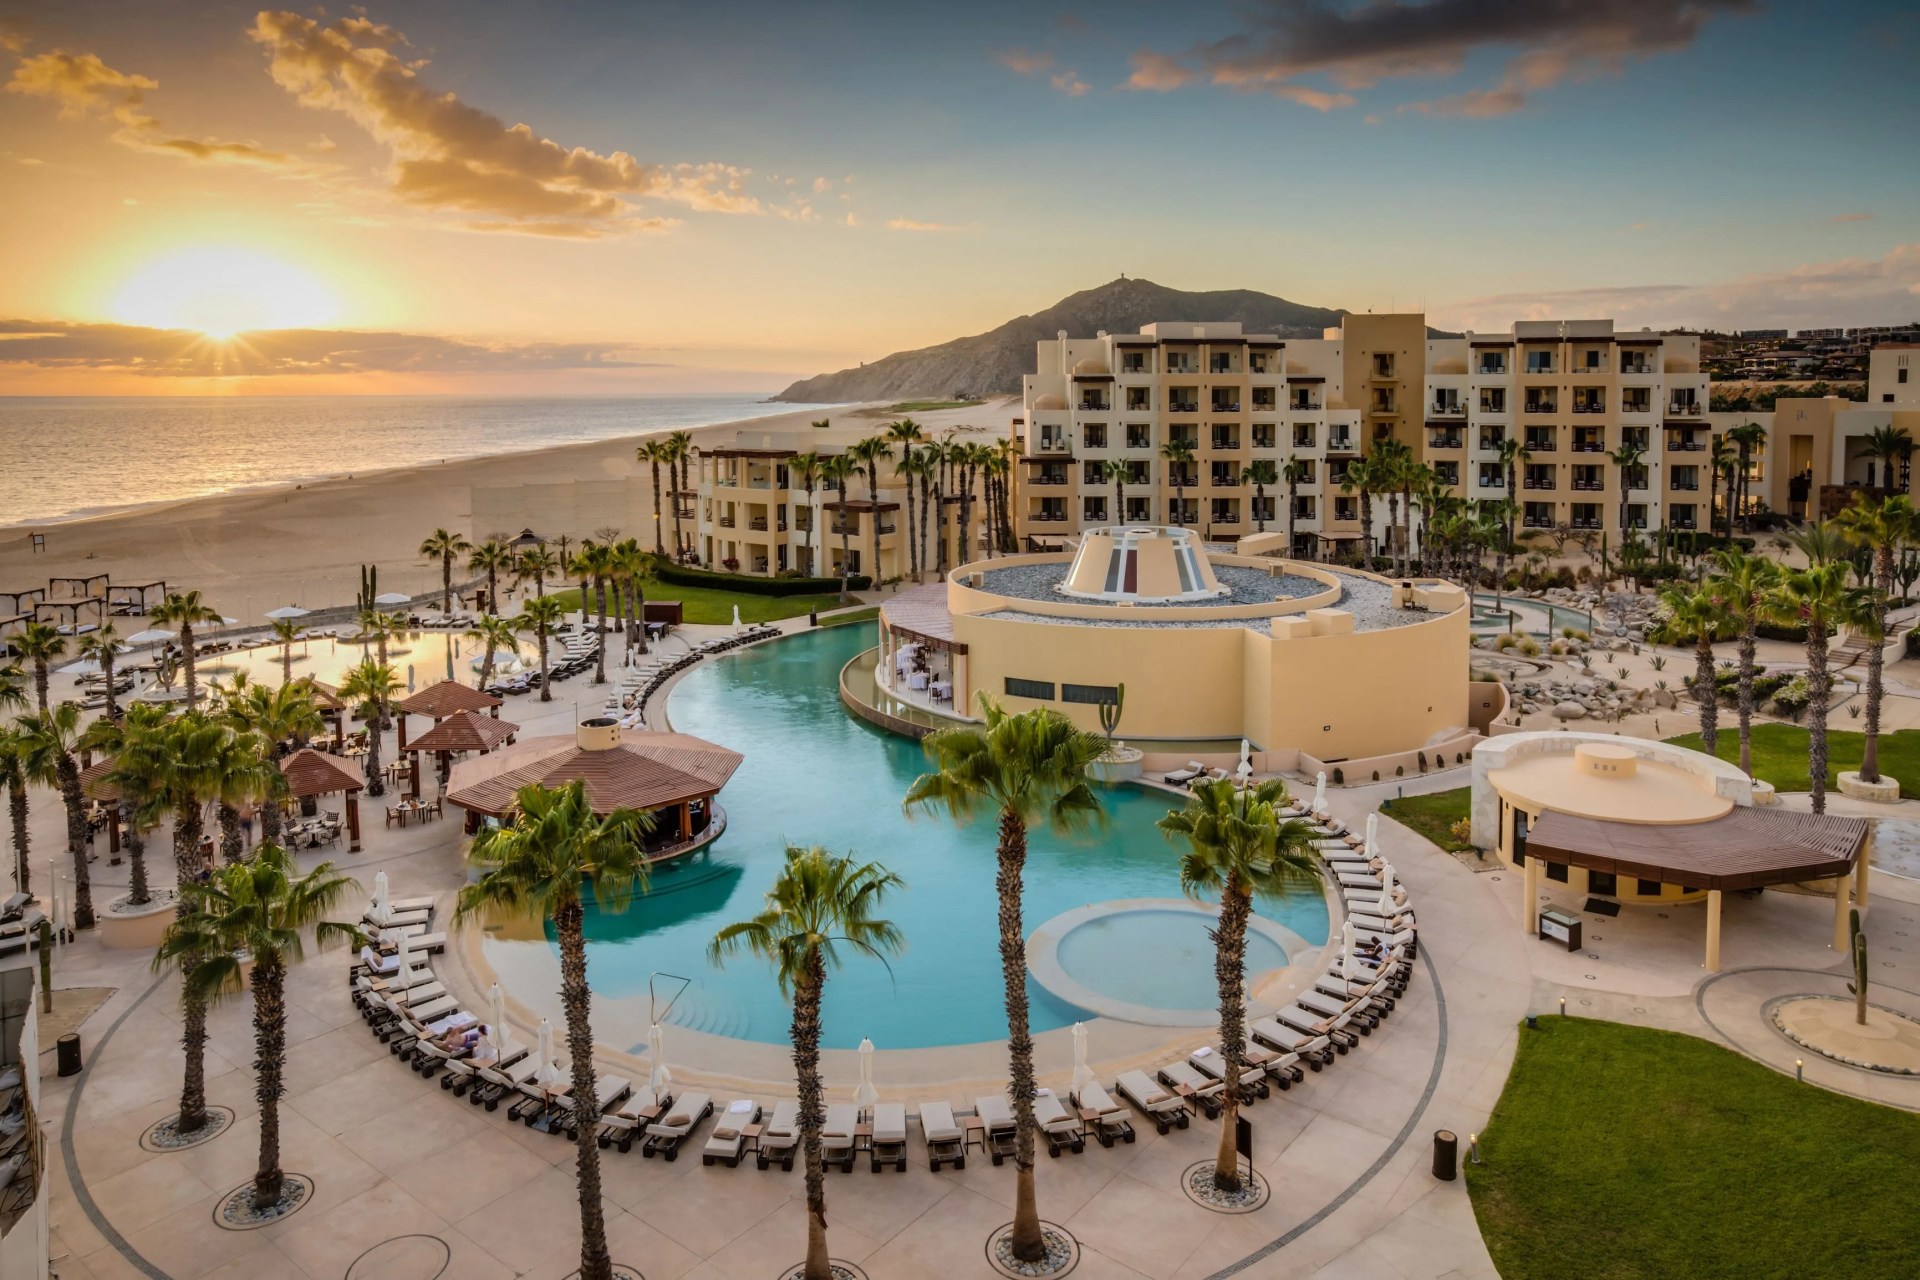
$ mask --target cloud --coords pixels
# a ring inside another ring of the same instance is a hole
[[[956,230],[953,225],[934,222],[928,222],[902,218],[896,218],[888,221],[885,225],[888,230],[915,232],[942,232]]]
[[[1055,61],[1053,53],[1010,49],[994,52],[994,59],[1003,66],[1021,75],[1031,75],[1043,72],[1052,67]]]
[[[858,227],[863,225],[862,221],[855,212],[850,211],[846,213],[844,221],[846,226],[851,227]]]
[[[481,373],[660,368],[673,366],[637,360],[630,348],[614,343],[484,343],[434,335],[304,329],[247,332],[230,342],[215,343],[194,332],[115,324],[89,324],[0,319],[0,365],[49,370],[119,371],[153,378],[398,373]]]
[[[1803,327],[1911,322],[1920,317],[1920,241],[1897,246],[1881,258],[1845,258],[1706,284],[1648,284],[1483,296],[1435,308],[1435,324],[1499,330],[1515,319],[1544,319],[1583,315],[1609,315],[1625,327]]]
[[[1832,215],[1827,221],[1835,223],[1859,223],[1873,220],[1874,215],[1870,213],[1859,212]]]
[[[417,208],[483,216],[464,226],[584,238],[662,228],[667,220],[636,214],[635,200],[670,201],[699,212],[762,213],[765,207],[746,190],[747,170],[718,163],[646,164],[623,150],[606,153],[564,145],[466,103],[455,94],[431,88],[418,76],[425,63],[400,55],[409,43],[401,32],[359,16],[324,24],[295,13],[262,11],[248,34],[268,52],[270,75],[305,107],[346,114],[392,153],[390,195]]]
[[[103,115],[119,124],[113,141],[132,149],[208,163],[223,163],[292,170],[305,167],[296,157],[247,142],[192,138],[168,134],[161,122],[147,112],[146,94],[159,88],[158,82],[144,75],[125,73],[108,66],[95,53],[77,54],[56,50],[22,59],[6,85],[6,91],[54,101],[62,118],[77,119]]]
[[[1383,0],[1353,6],[1324,0],[1263,0],[1240,31],[1175,55],[1150,50],[1135,54],[1129,87],[1162,92],[1200,80],[1241,91],[1266,93],[1324,111],[1354,105],[1358,93],[1390,80],[1453,77],[1466,69],[1472,56],[1488,50],[1507,57],[1493,83],[1400,108],[1430,115],[1487,117],[1521,109],[1534,95],[1567,81],[1620,71],[1626,64],[1688,47],[1712,18],[1756,11],[1758,0]]]
[[[1071,97],[1078,97],[1090,92],[1091,86],[1084,81],[1073,70],[1065,70],[1050,77],[1053,88]]]

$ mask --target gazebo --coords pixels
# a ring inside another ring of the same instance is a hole
[[[333,728],[335,754],[344,750],[344,725],[350,711],[344,699],[339,696],[336,687],[309,678],[308,683],[312,696],[312,701],[324,720],[330,721]]]
[[[122,797],[118,786],[110,780],[116,761],[110,756],[94,762],[81,770],[79,777],[82,795],[105,806],[108,812],[107,828],[109,840],[110,863],[116,865],[122,861],[120,857],[121,839],[119,805]]]
[[[399,750],[409,750],[407,717],[415,713],[432,719],[436,724],[458,712],[485,712],[497,718],[503,699],[452,680],[443,680],[427,687],[395,703]]]
[[[462,761],[452,768],[445,799],[466,812],[466,830],[474,833],[485,819],[504,820],[512,814],[518,789],[530,784],[556,788],[581,780],[591,809],[601,816],[622,808],[656,811],[660,821],[645,850],[649,861],[670,858],[701,848],[720,837],[726,818],[715,797],[744,759],[741,754],[690,735],[670,733],[623,734],[617,722],[607,717],[582,721],[574,735],[534,738]]]
[[[304,800],[339,792],[345,796],[345,814],[349,837],[349,852],[358,852],[362,849],[357,795],[365,788],[365,777],[353,762],[310,748],[303,748],[280,761],[279,766],[287,781],[289,793],[293,798]]]
[[[511,742],[520,726],[495,717],[468,710],[461,710],[435,722],[432,728],[403,747],[411,761],[410,788],[413,799],[420,799],[420,752],[432,752],[436,757],[443,786],[449,773],[451,754],[486,753]]]

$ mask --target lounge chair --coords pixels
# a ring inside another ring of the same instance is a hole
[[[1266,1080],[1276,1084],[1284,1091],[1304,1079],[1304,1073],[1299,1065],[1300,1057],[1298,1053],[1277,1051],[1249,1040],[1244,1046],[1245,1062],[1249,1068],[1264,1073]]]
[[[1116,1139],[1132,1144],[1137,1136],[1131,1124],[1129,1113],[1111,1098],[1103,1086],[1093,1081],[1070,1098],[1082,1113],[1091,1112],[1095,1136],[1102,1146],[1110,1148]]]
[[[1274,1020],[1308,1034],[1326,1036],[1332,1043],[1337,1053],[1344,1055],[1358,1043],[1358,1035],[1346,1028],[1352,1017],[1351,1010],[1330,1014],[1296,1003],[1276,1011]]]
[[[798,1105],[794,1102],[781,1102],[776,1105],[770,1119],[763,1124],[756,1151],[756,1162],[759,1169],[765,1170],[777,1161],[784,1171],[791,1172],[798,1142]]]
[[[830,1165],[839,1161],[843,1172],[852,1172],[856,1148],[856,1132],[859,1120],[859,1108],[852,1104],[829,1104],[822,1128],[821,1139],[823,1163]]]
[[[1184,1101],[1175,1093],[1159,1084],[1140,1071],[1134,1070],[1121,1074],[1117,1083],[1118,1091],[1153,1121],[1159,1133],[1163,1135],[1176,1126],[1183,1129],[1188,1127],[1189,1117]]]
[[[1225,1087],[1223,1081],[1210,1078],[1184,1059],[1162,1066],[1157,1073],[1160,1082],[1185,1097],[1192,1104],[1204,1110],[1210,1120],[1218,1117],[1224,1096]]]
[[[1248,1104],[1271,1095],[1265,1071],[1248,1060],[1244,1050],[1239,1090],[1241,1103]],[[1226,1063],[1222,1053],[1210,1046],[1204,1046],[1193,1051],[1189,1056],[1188,1063],[1207,1078],[1224,1086],[1226,1077]]]
[[[1163,775],[1163,780],[1165,784],[1183,786],[1205,773],[1205,766],[1197,761],[1190,760],[1184,768],[1172,771]]]
[[[904,1173],[907,1167],[907,1131],[906,1110],[904,1104],[896,1102],[878,1102],[873,1107],[872,1134],[870,1142],[870,1170],[879,1173],[885,1164],[894,1163],[897,1171]]]
[[[628,1095],[626,1099],[604,1113],[597,1140],[600,1147],[605,1150],[617,1142],[622,1152],[630,1151],[634,1139],[648,1123],[673,1104],[672,1094],[657,1096],[651,1086],[642,1086]]]
[[[1064,1106],[1058,1096],[1043,1088],[1036,1095],[1034,1102],[1035,1121],[1047,1142],[1049,1158],[1057,1158],[1064,1149],[1079,1153],[1084,1151],[1085,1133],[1077,1117]]]
[[[641,1154],[649,1158],[658,1153],[668,1162],[676,1160],[680,1146],[713,1109],[711,1096],[703,1092],[689,1092],[681,1096],[659,1119],[647,1125]]]
[[[1334,1052],[1331,1040],[1323,1033],[1291,1027],[1276,1018],[1253,1020],[1249,1026],[1250,1037],[1257,1042],[1284,1053],[1291,1053],[1306,1061],[1312,1071],[1317,1072],[1330,1063]]]
[[[993,1164],[998,1166],[1015,1153],[1017,1142],[1017,1125],[1008,1100],[1004,1093],[978,1097],[975,1101],[976,1111],[984,1125],[984,1143]]]
[[[460,1097],[482,1082],[482,1072],[489,1068],[505,1068],[523,1059],[530,1051],[527,1046],[509,1039],[497,1046],[490,1046],[489,1056],[482,1057],[477,1053],[471,1058],[452,1058],[447,1061],[445,1073],[440,1078],[441,1087]],[[494,1034],[500,1034],[501,1028],[492,1028]]]
[[[761,1105],[752,1100],[742,1099],[730,1102],[716,1120],[702,1152],[702,1164],[709,1167],[717,1160],[725,1162],[730,1168],[737,1168],[745,1146],[747,1126],[759,1123],[762,1112]]]
[[[922,1130],[928,1153],[930,1170],[938,1172],[943,1162],[949,1163],[957,1170],[965,1169],[964,1131],[956,1122],[950,1105],[944,1101],[921,1103],[919,1110]]]
[[[500,1064],[480,1067],[477,1072],[477,1081],[470,1086],[467,1095],[470,1105],[483,1105],[488,1112],[496,1110],[500,1102],[533,1078],[540,1068],[540,1062],[529,1053],[523,1053],[516,1058]]]
[[[537,1072],[517,1086],[520,1098],[509,1107],[508,1116],[510,1120],[522,1122],[528,1127],[532,1127],[544,1120],[557,1104],[557,1093],[566,1087],[565,1082],[571,1078],[570,1066],[567,1062],[555,1061],[555,1076],[548,1078]]]
[[[553,1106],[553,1118],[556,1122],[552,1131],[559,1134],[563,1129],[570,1139],[578,1141],[580,1128],[584,1125],[597,1125],[604,1113],[632,1093],[632,1083],[624,1077],[610,1075],[596,1077],[595,1098],[591,1113],[583,1117],[581,1109],[570,1095],[556,1099]]]

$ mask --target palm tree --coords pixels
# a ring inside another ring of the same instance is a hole
[[[80,637],[76,649],[79,658],[93,662],[100,667],[105,693],[105,711],[108,718],[119,719],[120,711],[114,686],[115,667],[118,657],[129,649],[111,622],[103,622],[95,630]]]
[[[840,943],[880,960],[904,947],[898,927],[873,915],[886,894],[904,883],[880,864],[863,864],[816,847],[787,846],[786,859],[760,914],[721,929],[709,947],[709,957],[717,966],[728,956],[745,950],[772,965],[781,991],[793,1004],[790,1037],[797,1078],[808,1228],[803,1280],[832,1280],[826,1240],[825,1182],[820,1143],[825,1104],[819,1062],[824,987],[830,969],[838,966]]]
[[[558,598],[539,597],[525,602],[516,620],[519,629],[533,632],[536,640],[541,685],[540,700],[552,701],[548,678],[548,641],[550,634],[562,624],[565,615],[562,603]]]
[[[284,1094],[288,1009],[285,990],[288,968],[304,959],[302,934],[311,927],[318,945],[361,939],[354,925],[324,919],[357,884],[324,861],[302,875],[293,856],[274,844],[265,844],[252,861],[223,867],[204,883],[188,883],[181,888],[185,912],[171,923],[152,964],[155,971],[178,968],[192,997],[206,1004],[235,996],[251,987],[255,1045],[256,1101],[259,1107],[260,1146],[251,1194],[256,1211],[279,1205],[284,1185],[280,1146],[279,1103]]]
[[[73,863],[73,920],[75,929],[86,930],[95,924],[88,859],[89,830],[75,753],[81,736],[81,711],[75,703],[67,702],[18,721],[24,734],[25,770],[29,780],[58,790],[66,812],[68,849]]]
[[[1738,449],[1738,470],[1734,481],[1735,505],[1743,532],[1750,528],[1750,483],[1751,459],[1754,450],[1763,446],[1767,435],[1766,428],[1759,423],[1747,422],[1726,432],[1726,438]],[[1892,475],[1890,470],[1887,478],[1891,481]]]
[[[978,476],[988,452],[984,445],[964,441],[959,447],[959,553],[957,557],[959,563],[966,563],[976,554],[977,548],[971,528]]]
[[[0,726],[0,779],[4,779],[8,796],[11,837],[14,848],[15,892],[30,894],[30,848],[28,775],[26,766],[27,750],[25,732],[17,726]]]
[[[1410,487],[1409,470],[1414,464],[1410,447],[1391,438],[1377,441],[1366,461],[1375,480],[1374,487],[1388,496],[1388,541],[1392,549],[1394,577],[1403,577],[1406,545],[1400,529],[1399,512],[1403,491]]]
[[[1884,426],[1873,430],[1859,440],[1851,455],[1855,458],[1863,457],[1881,464],[1883,483],[1877,483],[1870,474],[1868,487],[1894,488],[1895,467],[1911,456],[1913,441],[1909,433],[1902,427]]]
[[[1235,1141],[1246,1040],[1245,944],[1255,897],[1278,898],[1294,887],[1316,881],[1319,871],[1314,828],[1300,820],[1281,820],[1278,812],[1288,795],[1283,781],[1273,780],[1245,789],[1226,779],[1196,781],[1184,808],[1170,812],[1155,825],[1171,840],[1186,844],[1179,868],[1183,890],[1190,896],[1217,895],[1221,904],[1214,934],[1225,1094],[1213,1185],[1224,1192],[1240,1190]]]
[[[144,781],[139,775],[121,772],[118,760],[135,738],[162,732],[168,718],[164,709],[154,704],[135,703],[122,721],[104,717],[94,720],[82,734],[79,745],[83,751],[99,754],[113,763],[106,780],[118,794],[117,819],[123,831],[130,869],[129,902],[133,906],[145,906],[151,899],[145,857],[143,812],[147,801],[141,790]]]
[[[1904,494],[1882,499],[1862,499],[1851,504],[1837,515],[1834,524],[1844,533],[1873,553],[1874,606],[1879,634],[1885,635],[1887,607],[1893,595],[1896,552],[1920,537],[1920,518],[1911,499]],[[1877,765],[1883,695],[1884,644],[1873,644],[1868,653],[1863,757],[1859,772],[1862,782],[1875,783],[1881,780]]]
[[[497,587],[498,575],[503,571],[511,571],[514,563],[514,557],[510,547],[498,539],[490,539],[470,549],[467,564],[470,572],[485,573],[488,590],[488,614],[498,614],[498,596]]]
[[[602,543],[584,540],[575,556],[573,570],[586,582],[591,581],[594,592],[597,619],[595,624],[597,656],[596,672],[593,683],[602,685],[606,682],[605,659],[607,624],[607,591],[608,579],[614,568],[614,557],[609,547]],[[584,618],[587,608],[587,602],[583,593],[582,612]]]
[[[554,553],[543,544],[524,548],[516,556],[513,568],[516,584],[523,585],[530,580],[536,586],[536,596],[544,596],[544,585],[547,578],[553,575],[558,563]]]
[[[985,726],[936,730],[921,744],[935,770],[916,779],[902,804],[908,811],[942,809],[961,823],[988,809],[998,817],[997,876],[999,946],[1009,1032],[1010,1092],[1016,1119],[1016,1202],[1011,1244],[1015,1258],[1036,1262],[1045,1256],[1034,1186],[1035,1125],[1033,1048],[1029,1024],[1025,935],[1022,918],[1023,873],[1030,827],[1040,822],[1061,835],[1084,830],[1102,818],[1101,805],[1087,782],[1087,768],[1107,750],[1105,742],[1046,706],[1012,716],[984,694],[979,698]]]
[[[1716,571],[1707,584],[1721,600],[1729,621],[1739,625],[1737,705],[1740,768],[1751,777],[1751,727],[1754,704],[1754,680],[1758,625],[1767,617],[1767,599],[1778,578],[1778,564],[1764,557],[1751,555],[1735,545],[1714,552]]]
[[[242,861],[245,855],[239,810],[242,806],[265,800],[283,780],[270,745],[259,735],[247,729],[229,710],[225,717],[234,730],[225,741],[219,766],[221,785],[215,797],[221,856],[226,863]]]
[[[420,544],[419,553],[422,558],[439,560],[442,569],[443,585],[442,612],[452,614],[452,570],[455,559],[473,550],[472,545],[463,535],[438,527]]]
[[[464,633],[465,638],[483,646],[482,664],[478,682],[478,688],[487,689],[492,683],[496,654],[500,651],[515,652],[518,641],[516,624],[508,618],[489,614],[477,618],[473,626]]]
[[[313,700],[311,682],[305,680],[276,688],[254,685],[242,697],[229,701],[228,717],[236,727],[257,737],[262,745],[262,757],[268,766],[263,772],[261,802],[262,843],[279,843],[282,831],[282,807],[287,789],[285,776],[277,766],[282,744],[290,742],[297,750],[324,729],[323,719]]]
[[[555,791],[533,784],[519,790],[511,824],[483,831],[474,841],[469,857],[483,874],[460,890],[455,920],[508,917],[553,922],[560,948],[562,988],[573,1098],[587,1106],[596,1095],[584,925],[583,886],[590,885],[599,911],[622,912],[646,882],[641,840],[653,825],[653,814],[622,808],[600,817],[590,808],[582,782],[575,781]],[[577,1127],[576,1174],[581,1217],[580,1280],[611,1280],[613,1274],[605,1230],[595,1124],[581,1123]]]
[[[282,685],[291,683],[292,645],[301,638],[303,629],[296,620],[283,618],[273,620],[270,633],[272,640],[281,645]]]
[[[823,458],[817,451],[807,451],[796,455],[788,461],[789,476],[805,491],[808,516],[807,537],[802,544],[805,554],[805,571],[811,576],[820,576],[816,550],[818,546],[818,515],[814,503],[814,496],[823,474]]]
[[[906,542],[909,560],[908,572],[915,582],[921,581],[921,561],[924,539],[916,539],[916,513],[918,509],[915,498],[915,481],[925,476],[929,463],[925,452],[917,453],[908,448],[894,466],[894,474],[902,480],[906,498]]]
[[[1807,630],[1806,648],[1808,665],[1811,807],[1815,814],[1825,813],[1826,774],[1828,765],[1827,718],[1832,678],[1828,667],[1829,636],[1842,627],[1851,627],[1877,637],[1878,614],[1866,593],[1847,585],[1847,566],[1841,562],[1825,562],[1802,569],[1783,569],[1765,605],[1771,619],[1786,625],[1804,626]]]
[[[1498,461],[1504,471],[1506,501],[1513,505],[1506,515],[1505,534],[1505,545],[1510,548],[1515,542],[1514,521],[1520,510],[1518,474],[1520,467],[1531,461],[1532,455],[1520,437],[1511,435],[1503,437],[1498,453]]]
[[[626,647],[629,652],[637,645],[641,654],[648,653],[645,622],[645,588],[649,567],[648,556],[635,538],[626,538],[612,548],[615,571],[623,588],[627,615]]]
[[[1729,489],[1725,512],[1725,536],[1731,539],[1732,529],[1735,479],[1734,470],[1737,465],[1737,453],[1724,434],[1713,437],[1710,445],[1709,470],[1710,481],[1709,498],[1709,533],[1713,533],[1720,482],[1723,475],[1727,477]]]
[[[367,660],[348,668],[336,692],[343,701],[359,704],[358,718],[367,722],[368,751],[365,764],[366,794],[375,799],[385,794],[385,787],[380,764],[382,728],[392,702],[400,692],[402,684],[390,664]]]
[[[1619,530],[1623,539],[1629,528],[1629,507],[1631,490],[1635,487],[1634,480],[1640,478],[1640,470],[1646,451],[1630,443],[1624,443],[1607,456],[1619,478],[1620,490]]]
[[[1184,525],[1184,489],[1187,484],[1186,466],[1195,458],[1194,445],[1184,438],[1170,439],[1161,446],[1160,455],[1168,464],[1169,477],[1176,494],[1176,518],[1172,523]]]
[[[996,446],[989,446],[991,453],[987,466],[992,485],[992,506],[994,519],[998,529],[998,550],[1011,554],[1018,546],[1012,523],[1010,509],[1010,478],[1017,455],[1017,446],[1009,439]]]
[[[927,475],[925,466],[916,467],[914,463],[916,456],[913,446],[926,438],[920,426],[910,418],[904,418],[887,424],[882,437],[891,445],[900,445],[900,457],[894,472],[907,478],[906,490],[907,506],[907,538],[911,571],[916,582],[920,581],[920,572],[925,550],[924,543],[915,547],[913,534],[916,527],[913,480]]]
[[[1372,494],[1382,488],[1384,478],[1374,456],[1368,456],[1350,462],[1341,481],[1342,492],[1358,492],[1360,501],[1360,519],[1362,526],[1362,557],[1366,567],[1371,569],[1373,558],[1372,531]]]
[[[183,657],[187,709],[192,710],[197,700],[197,683],[194,629],[196,625],[220,622],[220,615],[204,602],[198,589],[180,593],[169,593],[160,605],[155,607],[148,619],[159,627],[171,627],[178,630]]]
[[[67,650],[66,638],[55,625],[36,621],[29,623],[11,638],[14,650],[20,659],[32,665],[38,712],[45,713],[49,707],[49,682],[52,663],[64,656]]]
[[[1252,484],[1254,492],[1254,509],[1257,533],[1264,533],[1266,518],[1266,487],[1279,483],[1279,473],[1272,459],[1256,459],[1243,468],[1241,475],[1243,482]],[[1289,529],[1289,555],[1291,544],[1291,529]]]
[[[1290,454],[1281,472],[1282,479],[1287,487],[1287,525],[1288,555],[1296,555],[1295,528],[1295,519],[1299,486],[1311,476],[1312,463]]]
[[[868,573],[876,586],[881,580],[880,518],[878,492],[878,463],[892,456],[891,448],[884,438],[868,437],[847,447],[846,454],[863,471],[867,484],[870,507],[872,562]],[[842,515],[843,523],[847,514],[843,508]]]
[[[1711,587],[1696,591],[1689,584],[1673,583],[1660,592],[1666,629],[1675,640],[1691,640],[1695,646],[1696,670],[1693,682],[1695,698],[1699,705],[1700,731],[1705,751],[1710,755],[1717,752],[1717,726],[1718,692],[1713,645],[1721,630],[1728,626],[1731,619],[1721,595]]]
[[[685,430],[676,430],[668,434],[665,443],[665,452],[669,465],[669,477],[674,505],[673,518],[675,534],[675,560],[683,554],[685,547],[682,532],[682,510],[679,499],[679,494],[692,488],[688,478],[688,468],[696,450],[691,433]]]
[[[1126,524],[1124,496],[1124,486],[1130,476],[1130,466],[1127,461],[1111,457],[1103,462],[1101,468],[1102,477],[1113,484],[1115,496],[1114,525]]]
[[[653,521],[655,528],[655,553],[664,556],[663,512],[660,468],[663,462],[671,463],[671,455],[665,439],[656,437],[643,442],[636,450],[637,460],[649,464],[653,497]]]
[[[855,469],[855,460],[844,452],[824,457],[821,466],[822,478],[836,490],[837,498],[836,522],[841,542],[839,603],[844,606],[852,601],[848,587],[850,569],[850,528],[847,508],[848,482]]]

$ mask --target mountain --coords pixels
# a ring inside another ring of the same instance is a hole
[[[1053,339],[1062,330],[1079,339],[1101,332],[1134,333],[1144,324],[1160,321],[1241,321],[1247,332],[1292,337],[1319,337],[1326,327],[1338,324],[1344,312],[1300,304],[1249,289],[1186,293],[1145,280],[1124,278],[1072,295],[1044,311],[1011,320],[990,331],[918,350],[895,353],[872,363],[795,382],[773,398],[779,401],[822,403],[956,397],[975,398],[1018,393],[1022,374],[1033,372],[1036,342]]]

